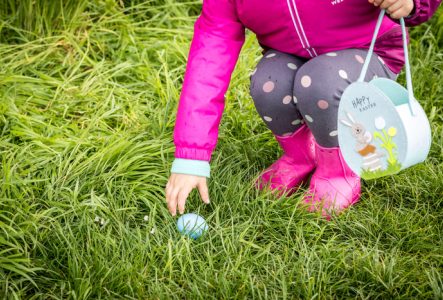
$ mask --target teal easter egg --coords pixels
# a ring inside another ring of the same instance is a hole
[[[208,230],[208,226],[205,220],[200,216],[196,214],[192,213],[188,213],[181,216],[180,217],[177,221],[177,226],[178,230],[181,234],[190,236],[191,238],[195,239],[199,238],[202,234]]]

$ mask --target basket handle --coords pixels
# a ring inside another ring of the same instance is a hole
[[[411,105],[412,101],[417,101],[414,95],[412,83],[412,79],[409,60],[408,49],[406,37],[406,29],[403,17],[402,19],[401,17],[400,22],[402,29],[402,36],[405,59],[406,82],[408,93],[408,103],[411,114],[415,115]],[[359,82],[363,82],[367,72],[370,60],[373,54],[375,42],[378,35],[379,30],[385,14],[385,9],[382,9],[379,15],[373,37],[360,75],[357,81]]]

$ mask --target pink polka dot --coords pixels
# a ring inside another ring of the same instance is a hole
[[[360,63],[363,64],[364,62],[364,61],[363,57],[359,55],[355,55],[355,59]]]
[[[310,86],[312,82],[311,77],[306,75],[302,77],[301,80],[301,85],[306,88]]]
[[[328,108],[329,107],[329,103],[325,100],[319,100],[317,103],[317,104],[320,109],[324,109],[323,110]]]
[[[267,81],[263,86],[263,91],[267,93],[268,93],[274,90],[275,86],[274,82],[270,81]]]

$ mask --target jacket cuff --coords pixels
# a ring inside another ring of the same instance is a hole
[[[198,148],[178,147],[176,145],[175,153],[175,157],[178,158],[188,159],[199,160],[210,161],[212,151],[207,149]]]
[[[204,176],[210,178],[210,166],[208,161],[189,159],[175,158],[172,165],[171,172],[172,173],[177,173],[193,175],[200,176]]]

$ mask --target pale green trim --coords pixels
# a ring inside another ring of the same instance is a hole
[[[172,165],[171,172],[172,173],[177,173],[193,175],[200,176],[204,176],[210,178],[210,166],[208,161],[200,160],[187,159],[179,158],[175,158]]]

